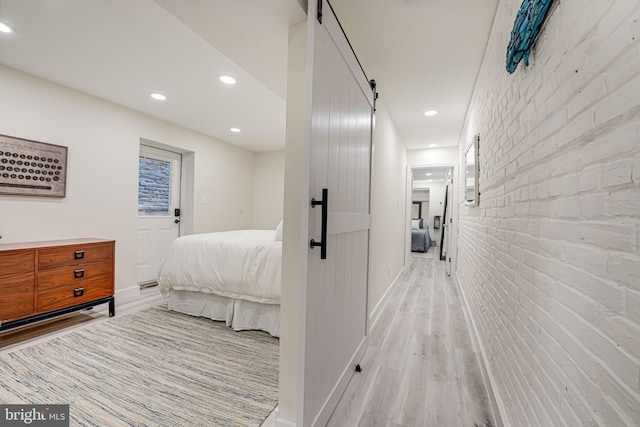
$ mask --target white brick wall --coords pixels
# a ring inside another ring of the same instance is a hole
[[[480,207],[465,206],[462,191],[459,196],[458,280],[476,325],[505,424],[516,426],[640,425],[640,2],[636,0],[556,0],[527,68],[521,64],[512,76],[505,71],[506,47],[521,0],[501,0],[460,145],[460,159],[475,134],[480,134]]]

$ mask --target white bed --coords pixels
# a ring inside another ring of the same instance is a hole
[[[215,233],[197,234],[180,237],[173,242],[162,264],[158,277],[159,288],[162,295],[168,298],[168,309],[196,316],[202,316],[215,320],[224,321],[235,330],[257,329],[266,331],[274,336],[279,336],[282,246],[281,238],[277,240],[279,230],[239,230]]]

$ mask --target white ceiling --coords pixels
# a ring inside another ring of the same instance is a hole
[[[444,184],[447,178],[453,171],[452,167],[446,166],[448,167],[434,167],[416,168],[412,169],[412,188],[427,188],[432,183]]]
[[[484,54],[497,6],[498,0],[333,0],[332,4],[352,45],[369,77],[376,80],[381,98],[385,104],[408,149],[425,148],[432,144],[443,146],[456,146],[462,129],[472,91]],[[438,115],[431,117],[423,116],[426,110],[438,110]]]
[[[258,152],[284,148],[287,40],[288,27],[304,20],[305,14],[297,0],[0,0],[0,20],[16,29],[15,35],[0,34],[0,63],[208,135]],[[381,96],[408,148],[423,148],[431,144],[442,146],[457,145],[471,93],[486,44],[498,0],[332,0],[332,4],[369,78],[376,79]],[[225,86],[217,79],[222,73],[234,76],[238,83],[233,86]],[[149,99],[150,92],[161,92],[169,98],[163,103]],[[422,113],[429,108],[439,110],[438,116],[427,118]],[[233,126],[243,131],[235,135],[228,130]]]

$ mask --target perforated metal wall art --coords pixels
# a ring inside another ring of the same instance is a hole
[[[0,135],[0,195],[44,196],[61,198],[66,197],[67,147],[23,139],[4,135]]]

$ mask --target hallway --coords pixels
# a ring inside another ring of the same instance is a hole
[[[361,362],[363,371],[354,375],[331,418],[328,425],[333,427],[358,426],[496,426],[476,353],[472,347],[469,328],[464,317],[462,302],[454,281],[446,275],[443,262],[413,256],[370,334],[370,344]]]

